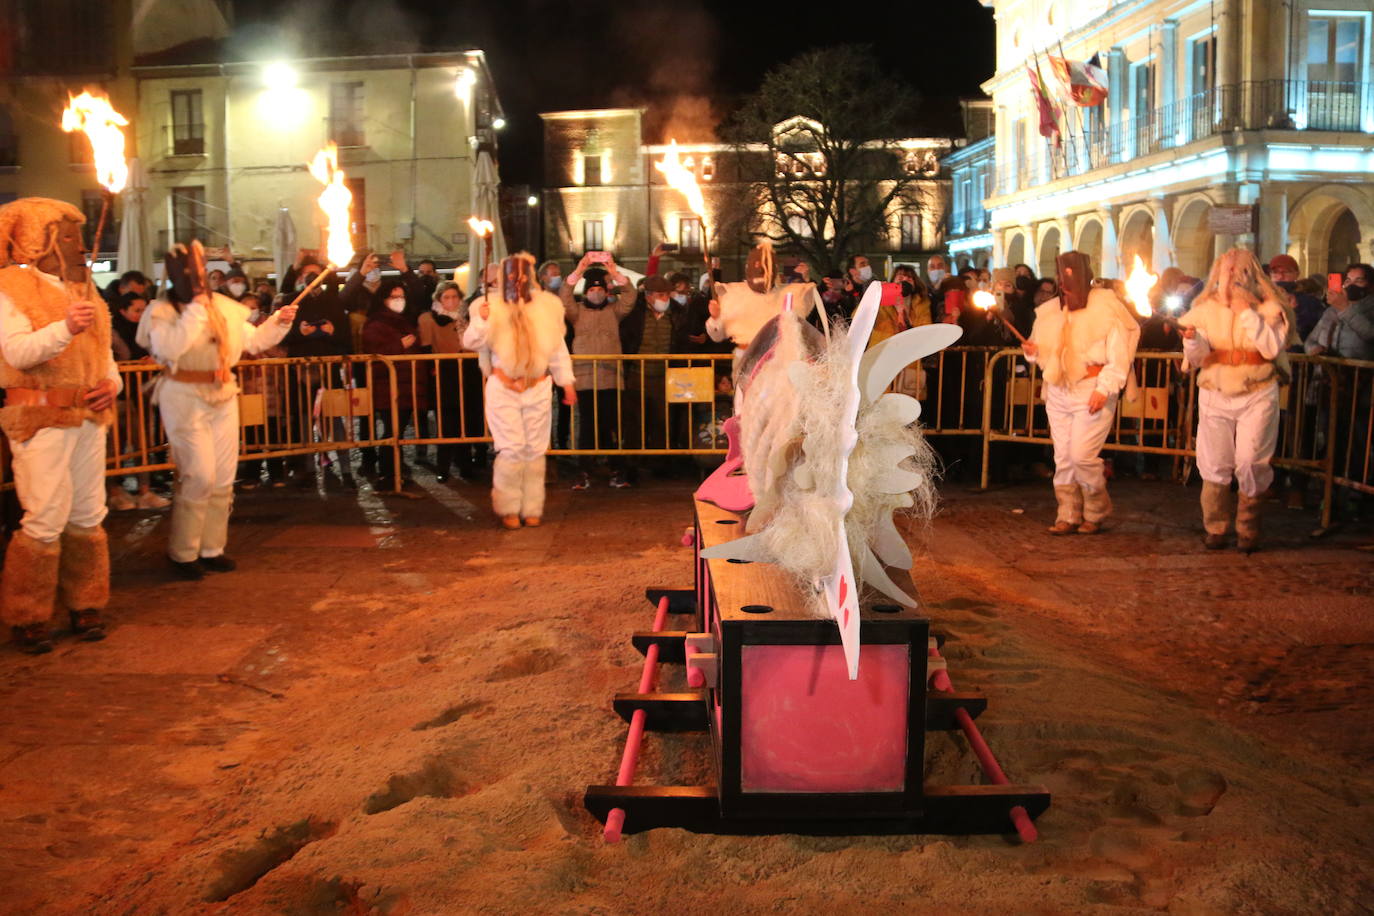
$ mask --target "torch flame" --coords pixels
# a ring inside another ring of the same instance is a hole
[[[670,139],[670,146],[663,159],[654,164],[656,169],[663,174],[669,185],[683,194],[687,201],[689,207],[701,220],[704,233],[706,227],[706,222],[704,196],[694,174],[680,163],[678,155],[676,141]]]
[[[326,187],[318,199],[318,205],[327,217],[325,249],[329,263],[337,267],[346,265],[352,261],[355,253],[352,245],[350,221],[351,192],[346,185],[344,172],[338,167],[338,152],[336,143],[330,142],[327,147],[318,152],[309,166],[310,173]]]
[[[972,300],[973,304],[977,307],[986,310],[990,309],[996,306],[996,298],[991,292],[984,290],[978,290],[973,293]]]
[[[98,182],[112,194],[123,190],[128,181],[129,171],[124,155],[125,140],[122,128],[130,123],[112,107],[106,94],[94,95],[87,89],[79,96],[69,96],[69,106],[63,111],[61,127],[66,132],[83,131],[91,142]]]
[[[474,234],[481,238],[485,238],[494,232],[494,225],[491,221],[472,216],[467,221]]]
[[[1140,317],[1147,318],[1153,313],[1149,300],[1149,292],[1156,284],[1158,279],[1156,275],[1150,274],[1143,263],[1141,257],[1137,254],[1134,258],[1134,264],[1125,284],[1127,291],[1127,297]]]

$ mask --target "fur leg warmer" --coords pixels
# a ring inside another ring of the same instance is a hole
[[[1201,504],[1204,528],[1208,535],[1225,535],[1230,528],[1231,520],[1231,491],[1229,486],[1209,481],[1202,481]]]
[[[545,494],[546,456],[541,456],[522,464],[522,490],[520,514],[522,518],[542,518],[544,510]]]
[[[1056,522],[1062,522],[1075,527],[1083,521],[1084,500],[1082,491],[1076,483],[1068,485],[1056,485],[1054,489],[1057,502],[1057,511]]]
[[[1083,520],[1088,523],[1099,524],[1111,515],[1113,507],[1108,491],[1105,486],[1096,492],[1083,491]]]
[[[1258,548],[1261,535],[1261,499],[1256,496],[1251,496],[1241,493],[1238,500],[1236,516],[1237,546],[1243,551],[1249,552]]]
[[[169,536],[168,555],[174,562],[194,562],[199,558],[208,504],[207,500],[190,500],[179,492],[173,503]]]
[[[61,555],[58,587],[61,602],[68,610],[101,610],[107,606],[109,598],[110,566],[107,534],[101,526],[83,528],[68,524],[61,537]]]
[[[13,536],[6,552],[3,578],[0,582],[0,615],[9,626],[25,626],[48,621],[52,614],[57,590],[61,541],[41,542],[20,531]]]
[[[493,469],[492,504],[495,514],[500,517],[520,516],[523,486],[523,464],[508,450],[503,450],[497,454]]]

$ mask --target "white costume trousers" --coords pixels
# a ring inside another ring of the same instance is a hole
[[[1055,471],[1053,482],[1055,486],[1079,485],[1088,495],[1105,491],[1106,484],[1100,451],[1113,425],[1117,395],[1109,396],[1104,406],[1095,414],[1089,412],[1088,403],[1096,387],[1097,378],[1086,378],[1071,386],[1044,386],[1044,395],[1053,444]]]
[[[172,515],[169,556],[179,562],[191,562],[200,557],[215,557],[224,553],[239,449],[239,419],[237,398],[231,398],[219,404],[208,403],[190,386],[167,379],[161,382],[158,399],[178,476]]]
[[[1279,424],[1279,385],[1269,384],[1243,395],[1227,395],[1203,388],[1199,392],[1199,419],[1197,435],[1197,467],[1203,480],[1228,487],[1234,474],[1240,493],[1246,496],[1256,496],[1269,488],[1275,475],[1270,463],[1276,448]]]
[[[99,526],[107,514],[104,475],[106,456],[107,427],[86,420],[79,427],[67,428],[49,427],[40,430],[26,442],[11,441],[16,489],[24,513],[20,528],[32,538],[48,544],[58,540],[67,524],[88,529]]]
[[[493,374],[485,385],[485,410],[496,453],[493,469],[492,509],[500,516],[542,517],[544,506],[545,455],[549,446],[552,418],[552,380],[547,377],[521,393],[510,389]]]

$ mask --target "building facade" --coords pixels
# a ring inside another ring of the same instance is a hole
[[[1374,258],[1374,89],[1371,83],[1371,6],[1368,0],[1126,0],[982,0],[996,9],[998,73],[984,85],[996,108],[995,173],[988,200],[995,263],[1028,263],[1048,273],[1059,250],[1085,250],[1103,275],[1125,276],[1137,254],[1157,272],[1170,264],[1201,277],[1217,254],[1237,244],[1253,248],[1263,259],[1287,251],[1307,274],[1321,274]],[[1082,62],[1098,55],[1108,79],[1108,98],[1098,107],[1065,106],[1061,145],[1042,137],[1028,71],[1037,71],[1052,85],[1049,54]]]
[[[645,109],[625,108],[543,113],[545,187],[542,200],[545,257],[573,262],[590,250],[609,250],[626,267],[643,271],[649,252],[661,242],[679,247],[664,259],[662,269],[700,269],[706,256],[719,257],[726,279],[741,277],[744,260],[762,225],[762,211],[741,203],[749,197],[751,185],[744,177],[769,154],[763,143],[739,149],[720,142],[668,144],[651,142],[644,136]],[[879,261],[923,264],[926,257],[942,250],[950,181],[940,170],[939,159],[953,147],[950,139],[915,138],[901,141],[902,161],[920,181],[914,182],[921,204],[907,212],[891,212],[886,231],[862,252]],[[655,165],[673,150],[702,187],[706,222],[690,209],[682,193],[671,187]]]
[[[990,100],[967,100],[962,102],[966,138],[956,143],[956,149],[943,159],[943,167],[950,174],[951,196],[946,237],[949,254],[957,270],[970,266],[982,269],[991,266],[993,254],[993,236],[986,201],[991,194],[995,173],[995,138],[993,134],[993,109]]]

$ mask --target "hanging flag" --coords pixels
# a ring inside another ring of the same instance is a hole
[[[1053,102],[1050,98],[1037,71],[1027,63],[1027,70],[1031,88],[1039,114],[1039,132],[1042,137],[1054,140],[1057,146],[1062,142],[1058,120],[1058,112]]]
[[[1100,66],[1099,56],[1095,54],[1088,62],[1078,62],[1070,61],[1065,58],[1048,55],[1051,66],[1067,97],[1079,106],[1094,107],[1103,103],[1107,97],[1107,76]]]

